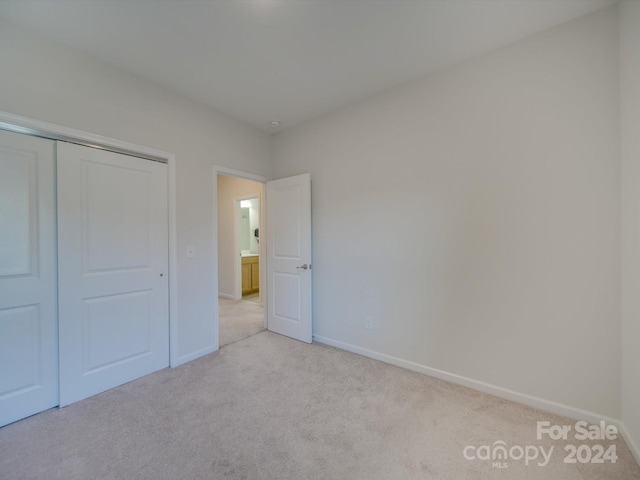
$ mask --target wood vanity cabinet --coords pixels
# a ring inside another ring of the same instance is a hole
[[[259,292],[259,277],[259,256],[245,256],[241,258],[242,272],[242,295]]]

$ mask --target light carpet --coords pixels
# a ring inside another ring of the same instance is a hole
[[[639,479],[640,471],[623,441],[605,442],[616,446],[618,459],[615,464],[564,464],[563,442],[536,441],[536,421],[543,420],[562,425],[576,422],[453,384],[319,344],[307,345],[266,331],[227,346],[220,351],[174,369],[166,369],[65,408],[50,410],[0,429],[0,478],[5,479],[302,479],[378,480],[437,479]],[[518,445],[554,446],[555,451],[548,466],[524,465],[524,460],[508,462],[508,468],[492,468],[491,461],[464,459],[464,446],[492,445],[501,439],[509,446]]]
[[[223,298],[219,298],[219,343],[220,347],[233,343],[258,333],[264,330],[264,308],[259,304],[252,300],[235,300]]]

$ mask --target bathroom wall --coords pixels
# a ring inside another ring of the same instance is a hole
[[[255,229],[260,227],[260,215],[259,198],[251,198],[253,199],[242,200],[240,205],[247,204],[251,206],[245,208],[241,207],[240,210],[240,222],[241,222],[239,235],[240,235],[238,247],[242,253],[255,254],[259,254],[259,243],[258,238],[255,237]]]
[[[239,248],[241,252],[250,251],[250,215],[248,207],[244,208],[241,207],[240,211],[239,242]]]
[[[256,238],[254,233],[255,229],[259,229],[260,225],[260,212],[259,199],[251,199],[251,207],[249,207],[249,237],[250,253],[255,254],[259,254],[259,238]]]

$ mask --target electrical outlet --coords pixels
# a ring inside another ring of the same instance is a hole
[[[369,330],[372,330],[373,328],[373,318],[370,316],[365,316],[365,328]]]

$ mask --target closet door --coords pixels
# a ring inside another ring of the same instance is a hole
[[[160,163],[97,149],[61,142],[57,144],[58,176],[59,335],[60,339],[60,406],[66,405],[145,375],[169,365],[168,278],[167,165]]]
[[[4,425],[58,405],[58,373],[55,239],[54,207],[54,142],[24,135],[0,131],[0,426]]]

